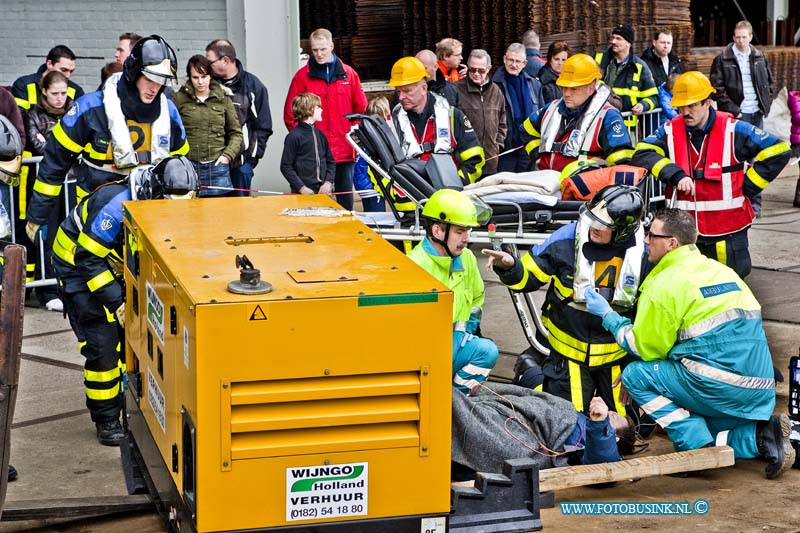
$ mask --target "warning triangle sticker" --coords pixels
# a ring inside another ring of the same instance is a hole
[[[267,318],[260,305],[257,305],[254,310],[250,316],[249,320],[252,321],[258,321],[267,320]]]

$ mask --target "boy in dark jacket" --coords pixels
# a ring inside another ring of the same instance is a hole
[[[308,194],[329,194],[333,191],[336,169],[335,161],[326,136],[313,125],[322,119],[321,99],[313,93],[301,93],[292,100],[292,111],[294,119],[298,124],[296,128],[292,129],[285,139],[283,153],[279,169],[289,183],[293,193]]]

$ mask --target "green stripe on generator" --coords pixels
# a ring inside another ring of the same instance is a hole
[[[393,305],[438,302],[438,293],[423,293],[398,295],[364,296],[359,296],[358,303],[358,307],[386,305]]]

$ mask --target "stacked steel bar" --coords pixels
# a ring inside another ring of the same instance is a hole
[[[776,81],[776,88],[779,89],[784,86],[791,90],[795,90],[800,89],[800,49],[793,47],[769,47],[762,48],[769,63],[772,71],[773,77]]]
[[[573,52],[593,53],[606,50],[609,36],[616,23],[627,23],[634,27],[633,52],[639,56],[650,44],[658,29],[669,28],[673,35],[673,50],[689,66],[708,73],[715,53],[692,49],[694,34],[690,10],[691,0],[541,0],[300,0],[301,34],[305,39],[317,27],[326,27],[332,31],[337,53],[343,60],[353,65],[363,78],[386,79],[394,61],[402,55],[412,55],[424,48],[434,49],[437,41],[445,37],[455,37],[463,42],[465,59],[471,48],[483,48],[488,51],[495,66],[500,65],[507,44],[520,41],[523,33],[529,28],[538,31],[542,41],[542,53],[553,40],[566,40]],[[777,86],[785,85],[795,88],[800,84],[798,50],[791,48],[766,48]]]
[[[386,67],[387,51],[395,50],[399,58],[399,52],[402,48],[403,36],[403,28],[398,19],[397,0],[354,0],[354,22],[356,30],[351,39],[350,63],[358,66],[359,75],[365,79],[385,77],[390,73]]]

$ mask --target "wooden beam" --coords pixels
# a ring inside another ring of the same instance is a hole
[[[541,470],[539,474],[539,491],[544,492],[602,483],[676,473],[725,467],[734,465],[734,453],[732,448],[728,446],[713,447],[654,456],[635,458],[618,462],[571,466]]]
[[[0,241],[0,246],[4,264],[2,275],[2,298],[0,302],[0,474],[0,518],[2,518],[2,511],[8,483],[6,474],[9,466],[11,425],[13,418],[19,379],[20,357],[22,342],[25,299],[25,281],[26,247]]]
[[[9,521],[31,520],[88,516],[107,515],[126,512],[143,511],[156,511],[156,507],[147,494],[124,496],[70,498],[41,500],[23,500],[6,502],[2,517],[4,522]]]

